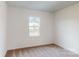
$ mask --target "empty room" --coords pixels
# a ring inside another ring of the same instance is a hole
[[[0,1],[0,57],[79,57],[79,25],[79,2],[77,1]]]

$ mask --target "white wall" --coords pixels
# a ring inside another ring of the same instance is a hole
[[[5,55],[7,50],[6,45],[6,29],[7,31],[6,26],[7,28],[6,19],[6,3],[5,2],[1,2],[0,0],[0,57],[6,56]]]
[[[55,42],[54,43],[59,45],[74,52],[79,54],[79,3],[74,5],[73,5],[58,11],[55,13],[54,12],[55,19],[55,23],[56,29],[55,27],[56,31],[56,39],[54,40]]]
[[[49,44],[53,43],[53,26],[52,28],[53,22],[52,24],[53,20],[53,15],[50,13],[38,11],[30,10],[25,9],[16,7],[9,6],[8,9],[8,49],[13,49],[27,47],[35,46],[40,45]],[[42,34],[38,37],[29,37],[28,26],[29,16],[35,16],[40,17],[41,26],[40,24],[41,27],[40,30],[40,34]]]

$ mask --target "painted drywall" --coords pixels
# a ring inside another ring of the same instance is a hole
[[[55,44],[59,44],[58,45],[63,47],[74,52],[79,54],[79,45],[78,47],[79,43],[79,3],[74,5],[73,5],[58,11],[54,13],[55,19],[55,27],[56,25],[55,30],[56,36],[54,42]]]
[[[8,41],[7,45],[8,43],[8,48],[9,50],[12,49],[20,48],[29,47],[40,45],[49,44],[53,43],[53,26],[52,28],[53,22],[52,24],[53,20],[53,15],[51,13],[38,11],[26,9],[17,7],[9,6],[8,7]],[[40,36],[38,37],[29,37],[29,33],[28,29],[29,17],[31,16],[35,16],[40,17]]]
[[[7,29],[6,16],[6,8],[7,10],[6,2],[0,1],[0,57],[6,56],[5,55],[7,50],[6,45],[6,37]]]

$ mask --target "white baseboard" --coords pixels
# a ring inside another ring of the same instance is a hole
[[[57,43],[53,43],[61,47],[74,53],[79,55],[79,52],[76,51],[71,48],[69,48]]]
[[[46,45],[53,44],[52,42],[40,42],[42,43],[31,44],[33,45],[28,44],[30,45],[24,44],[21,46],[10,48],[8,50],[18,49],[21,48],[25,48],[38,46]]]

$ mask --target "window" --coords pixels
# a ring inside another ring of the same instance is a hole
[[[40,36],[40,18],[38,17],[29,17],[29,36]]]

